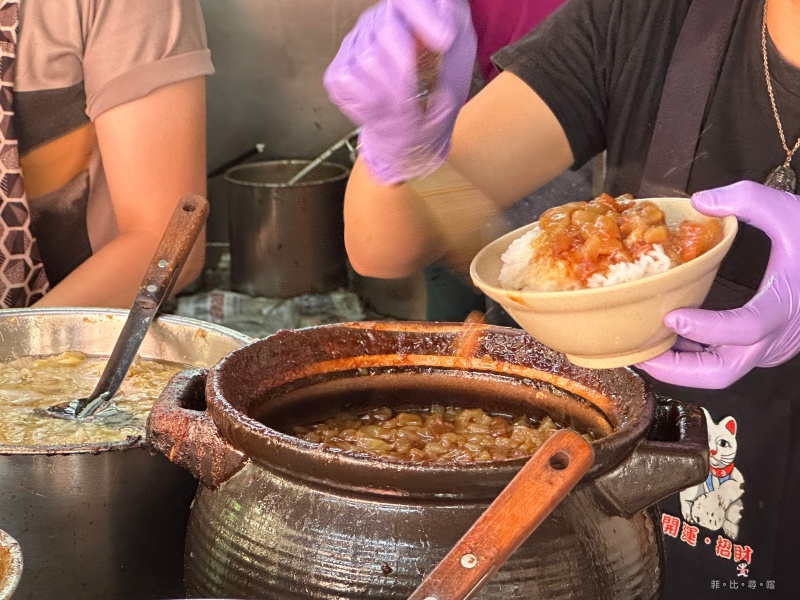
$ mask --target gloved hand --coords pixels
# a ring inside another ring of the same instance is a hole
[[[733,214],[743,221],[763,230],[772,240],[771,253],[766,271],[757,294],[743,307],[725,311],[710,311],[698,309],[679,309],[666,314],[664,323],[683,338],[670,351],[636,366],[661,381],[689,387],[716,389],[725,388],[755,367],[772,367],[787,361],[800,351],[800,200],[800,196],[776,190],[753,182],[745,181],[728,186],[698,193],[692,197],[692,204],[698,211],[715,216]]]
[[[471,81],[476,49],[476,39],[467,0],[383,0],[376,5],[364,11],[354,28],[345,38],[336,56],[325,72],[323,81],[331,101],[356,124],[362,128],[358,146],[360,155],[376,178],[384,184],[393,184],[431,173],[445,160],[457,112],[466,101]],[[427,106],[423,109],[418,89],[416,37],[429,50],[441,54],[438,81],[425,99]]]

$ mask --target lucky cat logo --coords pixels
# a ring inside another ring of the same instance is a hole
[[[685,521],[695,524],[712,531],[722,530],[726,536],[735,541],[739,532],[739,524],[742,515],[744,487],[744,478],[734,463],[737,452],[737,437],[738,426],[734,417],[728,415],[718,422],[714,421],[708,411],[704,408],[708,431],[710,469],[706,481],[696,486],[686,489],[680,493],[681,510]]]

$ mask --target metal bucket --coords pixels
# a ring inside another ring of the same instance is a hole
[[[347,279],[343,216],[344,192],[349,169],[334,163],[322,163],[298,183],[290,186],[286,182],[311,161],[281,160],[252,163],[232,168],[226,174],[231,262],[231,286],[233,290],[253,296],[286,298],[306,293],[329,291],[345,284]]]
[[[25,568],[13,600],[148,600],[184,594],[182,575],[183,550],[190,503],[197,486],[195,480],[183,470],[151,452],[145,440],[132,439],[126,442],[57,446],[0,446],[0,527],[16,539],[25,552]],[[0,311],[0,361],[16,356],[47,355],[72,350],[100,356],[109,354],[126,319],[128,310],[78,309],[25,309]],[[206,367],[251,340],[243,334],[209,323],[181,317],[161,316],[153,323],[139,351],[140,356]]]

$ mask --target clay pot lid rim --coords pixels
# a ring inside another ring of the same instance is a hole
[[[231,445],[258,461],[259,456],[248,449],[245,443],[237,443],[238,436],[225,435],[229,427],[242,433],[248,439],[258,438],[296,453],[313,458],[322,458],[326,461],[362,469],[393,470],[418,473],[489,472],[495,473],[504,470],[518,470],[530,457],[471,463],[422,463],[388,460],[362,453],[353,453],[325,448],[319,444],[307,441],[268,426],[250,417],[235,407],[221,394],[216,394],[208,400],[208,411],[221,434]],[[626,427],[601,438],[590,442],[596,456],[602,456],[603,450],[628,441],[632,436],[632,430]],[[634,426],[634,419],[627,426]],[[644,417],[646,410],[639,416]]]
[[[383,470],[389,467],[409,472],[448,473],[455,471],[483,471],[490,467],[493,472],[502,469],[518,469],[529,457],[492,462],[461,464],[416,463],[382,460],[378,458],[322,449],[319,445],[276,430],[251,417],[233,405],[220,388],[220,373],[228,369],[227,365],[240,356],[254,352],[253,348],[271,344],[282,344],[294,339],[301,340],[319,330],[365,331],[373,330],[415,334],[460,332],[465,330],[465,323],[410,322],[387,322],[361,322],[330,324],[280,331],[270,336],[256,340],[231,352],[210,369],[208,376],[206,399],[209,413],[223,437],[236,448],[258,460],[258,453],[252,451],[247,442],[258,439],[259,445],[267,445],[314,458],[322,457],[338,464]],[[645,435],[655,415],[655,396],[643,377],[628,367],[620,369],[643,384],[643,394],[636,400],[642,402],[624,423],[610,434],[591,442],[598,460],[607,451],[612,455],[621,446],[632,444]],[[524,330],[483,324],[469,326],[483,331],[491,330],[533,340]],[[563,377],[579,386],[589,387],[573,378]],[[597,461],[596,468],[600,470],[610,467]],[[384,365],[388,368],[417,365]],[[504,374],[487,369],[487,373]],[[479,360],[473,356],[469,360]],[[600,412],[608,413],[599,407]],[[573,367],[584,372],[580,367]]]

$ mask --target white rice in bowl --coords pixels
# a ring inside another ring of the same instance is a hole
[[[503,264],[499,277],[500,286],[508,290],[544,292],[582,289],[580,285],[569,277],[567,265],[555,259],[543,260],[534,260],[536,243],[541,240],[539,227],[535,227],[513,242],[501,257]],[[654,245],[651,251],[643,254],[634,262],[618,262],[611,265],[605,273],[596,273],[587,280],[586,287],[593,288],[605,287],[639,279],[643,277],[663,272],[674,266],[671,260],[660,245]]]

